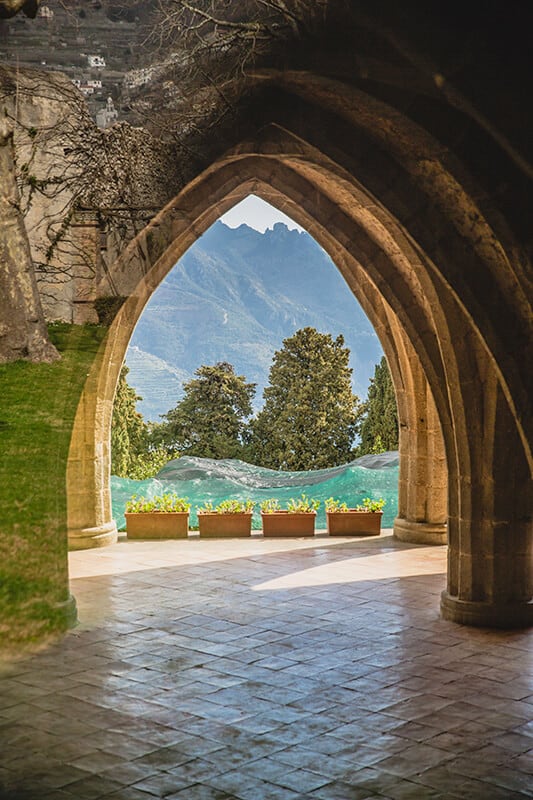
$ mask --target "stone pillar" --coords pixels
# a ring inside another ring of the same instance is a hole
[[[420,544],[445,544],[447,540],[447,470],[443,438],[434,400],[415,353],[409,352],[410,346],[404,341],[399,353],[402,388],[397,391],[400,432],[399,450],[400,454],[399,495],[398,515],[394,523],[394,536],[402,541]]]
[[[469,451],[472,467],[471,475],[460,474],[455,467],[450,473],[450,498],[448,584],[442,595],[441,610],[445,619],[467,625],[506,628],[525,627],[533,624],[533,535],[532,514],[533,486],[528,464],[514,419],[500,388],[496,385],[493,397],[485,397],[485,414],[481,414],[477,429],[473,419],[469,421],[473,437]],[[491,395],[490,386],[484,393]]]
[[[72,290],[73,316],[72,320],[74,324],[98,323],[98,317],[94,304],[96,297],[96,287],[100,277],[100,229],[98,220],[94,212],[84,211],[77,211],[73,217],[71,224],[70,241],[67,246],[70,254],[70,260],[72,272]]]
[[[67,470],[68,508],[68,547],[73,550],[104,546],[115,543],[118,535],[115,522],[112,518],[111,497],[109,487],[110,461],[110,426],[113,408],[113,396],[107,387],[116,385],[116,381],[106,381],[107,373],[117,367],[112,360],[106,359],[106,344],[104,343],[89,375],[79,403],[72,434]]]

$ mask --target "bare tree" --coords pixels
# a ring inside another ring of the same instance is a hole
[[[61,299],[65,308],[80,282],[96,284],[96,270],[106,270],[106,262],[72,233],[81,212],[89,211],[112,240],[114,256],[146,224],[147,220],[203,166],[216,139],[210,136],[214,126],[219,128],[232,119],[248,86],[253,68],[282,58],[288,41],[305,40],[324,22],[329,6],[328,0],[246,0],[238,4],[224,0],[156,0],[144,48],[153,80],[131,99],[139,119],[146,120],[146,130],[136,130],[122,123],[100,132],[90,118],[84,100],[67,79],[56,74],[0,68],[0,99],[5,115],[5,141],[11,143],[1,164],[0,182],[11,191],[4,207],[17,215],[19,238],[25,239],[26,278],[31,278],[33,293],[18,293],[20,309],[26,303],[26,331],[31,320],[39,319],[41,336],[47,338],[38,301],[45,301],[47,318],[61,317]],[[11,316],[10,303],[15,301],[15,273],[5,272],[7,306],[1,310],[4,332],[14,326],[19,334],[24,327]],[[2,359],[27,353],[28,357],[39,357],[27,333],[28,345],[4,346]],[[112,5],[128,9],[133,3],[119,0]],[[144,178],[149,172],[151,184]]]
[[[283,62],[286,58],[288,41],[301,42],[314,35],[326,19],[331,0],[247,0],[237,3],[226,0],[157,0],[144,43],[146,54],[151,63],[152,80],[132,97],[132,105],[141,120],[160,135],[172,137],[184,150],[200,155],[212,129],[233,114],[238,101],[250,83],[250,77],[257,66]]]
[[[56,73],[0,67],[0,101],[15,144],[11,169],[16,175],[20,208],[31,243],[31,250],[41,299],[48,319],[68,319],[74,293],[80,291],[80,286],[94,286],[106,264],[97,242],[88,242],[83,230],[90,219],[112,243],[109,253],[117,255],[123,247],[170,198],[173,187],[182,185],[183,181],[173,147],[151,136],[147,131],[133,128],[126,123],[119,123],[104,131],[97,129],[90,116],[83,97],[66,78]]]

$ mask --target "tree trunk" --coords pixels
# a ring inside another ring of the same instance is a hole
[[[37,286],[28,239],[20,208],[20,200],[15,175],[13,135],[5,123],[0,122],[0,328],[0,363],[24,359],[36,362],[53,362],[60,356],[49,340]]]

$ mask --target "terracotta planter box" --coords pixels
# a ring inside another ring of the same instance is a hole
[[[354,536],[375,535],[380,535],[381,526],[382,512],[377,512],[357,511],[353,508],[345,512],[326,512],[327,520],[327,530],[329,535],[336,535],[343,536],[350,535]]]
[[[131,539],[180,539],[187,538],[188,532],[189,512],[147,512],[145,513],[125,513],[127,533],[127,537]]]
[[[291,537],[314,536],[316,512],[302,512],[290,513],[287,511],[277,511],[272,513],[261,513],[262,520],[263,534],[266,537]]]
[[[220,538],[251,537],[252,512],[231,513],[203,512],[205,513],[198,513],[199,533],[201,538]]]

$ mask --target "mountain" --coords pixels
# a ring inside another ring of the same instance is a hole
[[[200,365],[228,361],[248,380],[257,383],[256,408],[262,406],[262,391],[267,382],[273,353],[280,348],[283,340],[301,327],[312,326],[325,333],[342,334],[351,352],[354,392],[365,398],[369,380],[383,352],[372,326],[330,258],[308,233],[290,230],[281,222],[262,233],[244,224],[237,228],[230,228],[218,220],[184,255],[154,293],[135,329],[126,358],[130,373],[127,379],[143,398],[138,407],[146,419],[154,420],[174,406],[183,393],[178,384],[190,377]]]
[[[144,400],[136,405],[147,420],[158,420],[159,415],[170,409],[176,403],[176,398],[183,395],[182,384],[190,378],[190,373],[172,365],[152,354],[144,351],[135,345],[130,345],[127,352],[126,363],[130,369],[130,373],[127,378],[129,384],[135,387],[138,394]]]

